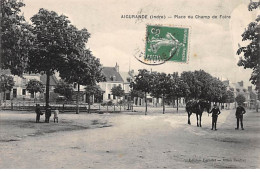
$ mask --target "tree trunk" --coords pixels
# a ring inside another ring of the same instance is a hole
[[[172,98],[172,103],[174,109],[174,105],[175,103],[174,98]]]
[[[92,96],[88,96],[88,113],[90,113],[90,97]]]
[[[178,114],[178,110],[179,100],[177,96],[177,98],[177,112]]]
[[[36,101],[36,93],[34,93],[34,104]]]
[[[78,84],[77,94],[76,99],[76,114],[79,114],[79,95],[80,89],[80,85]]]
[[[4,91],[3,101],[5,104],[6,100],[6,92]]]
[[[49,93],[50,79],[50,71],[47,71],[46,74],[46,93],[45,97],[46,101],[46,107],[50,106],[49,105]]]
[[[145,115],[147,115],[147,94],[146,96],[147,93],[145,91]]]
[[[162,97],[163,110],[163,114],[165,114],[165,109],[164,98],[164,94]]]

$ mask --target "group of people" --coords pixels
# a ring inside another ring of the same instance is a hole
[[[35,113],[36,111],[36,123],[39,123],[40,121],[40,116],[43,115],[43,112],[42,112],[39,104],[36,104]],[[45,110],[45,122],[48,123],[49,123],[50,118],[52,113],[51,108],[50,106],[47,106]],[[57,122],[58,124],[58,116],[59,112],[56,108],[53,112],[54,112],[54,123]]]
[[[241,129],[244,130],[243,125],[243,114],[247,113],[246,112],[244,108],[243,108],[241,104],[240,103],[236,109],[235,115],[237,120],[237,127],[234,129],[238,130],[239,128],[239,121],[241,125]],[[217,130],[217,119],[219,114],[221,113],[220,110],[216,104],[215,103],[212,109],[209,113],[212,113],[212,126],[211,130],[213,130],[213,129]]]

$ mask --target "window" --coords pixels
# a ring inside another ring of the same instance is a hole
[[[77,87],[77,83],[74,83],[73,86],[75,90]]]
[[[13,89],[13,98],[16,98],[17,96],[17,89]]]
[[[113,99],[116,99],[116,97],[117,96],[113,95]]]
[[[116,81],[116,76],[110,76],[111,81]]]
[[[22,95],[26,95],[26,89],[22,89]]]
[[[111,95],[109,93],[108,95],[108,99],[111,99]]]
[[[128,97],[126,94],[125,97],[126,101]]]
[[[25,85],[27,84],[26,78],[23,78],[22,80],[22,84]]]
[[[9,91],[7,94],[6,92],[6,100],[10,100],[10,96],[11,98],[10,93]]]

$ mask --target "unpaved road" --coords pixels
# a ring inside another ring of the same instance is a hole
[[[218,118],[218,131],[211,131],[211,118],[204,112],[202,122],[202,129],[195,126],[196,120],[194,115],[191,116],[192,126],[187,124],[187,115],[183,112],[177,114],[167,113],[163,115],[158,112],[150,110],[149,115],[145,116],[141,113],[115,114],[60,114],[60,123],[56,124],[52,123],[47,124],[43,123],[38,124],[34,123],[35,115],[31,113],[19,112],[12,112],[0,111],[0,168],[127,168],[226,168],[259,168],[260,160],[260,121],[260,114],[255,112],[248,112],[245,117],[244,122],[245,130],[235,130],[236,124],[233,110],[223,111]]]

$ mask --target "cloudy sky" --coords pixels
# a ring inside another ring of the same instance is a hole
[[[55,11],[59,14],[63,14],[69,17],[73,25],[79,28],[87,28],[91,35],[87,46],[91,49],[94,55],[100,59],[103,66],[114,66],[117,62],[120,67],[120,71],[128,71],[129,67],[136,71],[141,68],[151,69],[156,71],[168,73],[202,69],[223,80],[228,79],[232,82],[244,80],[246,86],[250,85],[249,78],[252,70],[242,68],[237,66],[238,57],[236,51],[238,47],[238,43],[244,44],[241,40],[241,35],[248,23],[256,18],[257,11],[250,12],[246,9],[250,0],[216,0],[212,1],[204,0],[198,0],[194,1],[190,0],[134,0],[132,1],[124,0],[32,0],[23,0],[26,5],[22,10],[27,20],[39,11],[40,7]],[[147,24],[157,24],[181,26],[189,26],[191,29],[190,39],[189,60],[188,64],[184,64],[169,62],[156,66],[151,66],[143,64],[136,60],[134,56],[134,49],[139,48],[144,49],[145,28]],[[219,19],[173,19],[175,18],[142,20],[130,19],[122,19],[120,15],[134,15],[137,14],[173,16],[176,15],[183,16],[194,15],[205,16],[211,16],[216,15]],[[219,18],[219,15],[232,17],[229,19],[225,19]]]

